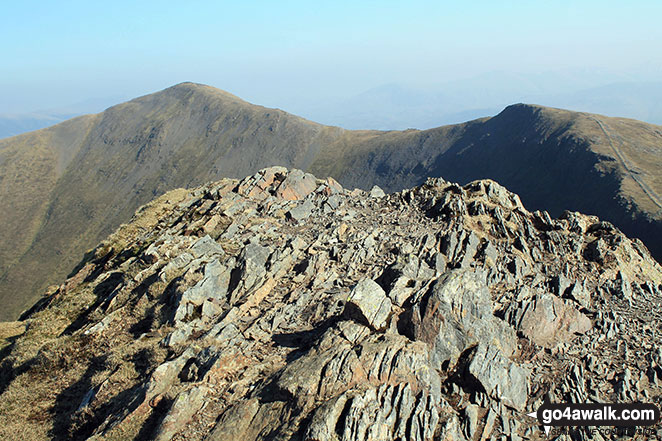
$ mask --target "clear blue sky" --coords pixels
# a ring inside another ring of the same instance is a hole
[[[298,100],[329,99],[338,94],[350,95],[384,83],[430,84],[472,76],[491,71],[538,72],[562,69],[592,69],[652,77],[662,73],[662,1],[547,0],[447,2],[439,1],[335,1],[331,2],[289,1],[201,1],[175,2],[153,1],[22,1],[4,1],[0,15],[0,112],[20,112],[68,104],[90,98],[120,95],[131,97],[155,91],[185,80],[205,83],[230,91],[254,102],[283,107]]]

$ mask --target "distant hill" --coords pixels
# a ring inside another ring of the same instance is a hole
[[[350,131],[318,124],[281,111],[253,105],[225,92],[207,86],[185,83],[110,108],[103,113],[75,118],[55,126],[0,141],[0,220],[6,233],[0,243],[0,319],[10,319],[35,300],[48,284],[67,276],[86,251],[131,217],[136,208],[172,188],[193,186],[224,177],[240,178],[266,166],[280,165],[308,170],[319,176],[334,176],[345,186],[369,187],[376,184],[391,192],[421,183],[429,175],[463,183],[480,178],[492,178],[519,194],[528,209],[546,209],[557,216],[565,209],[583,211],[613,222],[630,235],[640,237],[659,260],[662,256],[662,217],[659,204],[662,191],[662,127],[633,121],[527,105],[512,105],[495,117],[422,131]]]

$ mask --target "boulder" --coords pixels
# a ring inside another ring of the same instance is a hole
[[[460,355],[467,349],[481,342],[492,345],[508,356],[513,353],[517,346],[515,332],[507,323],[493,315],[490,294],[485,281],[484,275],[466,270],[454,270],[447,273],[435,282],[427,300],[422,301],[414,306],[412,320],[414,337],[431,345],[430,358],[437,369],[443,370],[455,365]]]
[[[375,185],[374,185],[370,191],[369,193],[370,197],[375,198],[381,198],[385,196],[386,195],[385,193],[379,186]]]
[[[288,211],[287,214],[289,218],[298,221],[304,220],[308,218],[316,207],[314,203],[309,200],[305,200],[304,202],[297,205]]]
[[[374,329],[380,330],[385,328],[392,308],[392,303],[381,286],[371,279],[363,279],[352,290],[347,300],[346,311],[351,315],[359,314],[358,320],[362,319]]]
[[[480,343],[469,365],[469,372],[484,388],[488,395],[501,401],[506,405],[520,411],[525,408],[527,400],[529,370],[521,367],[511,361],[497,348],[491,345]]]
[[[536,296],[533,301],[526,304],[522,310],[522,317],[518,329],[524,336],[536,344],[549,348],[555,347],[558,343],[570,340],[576,334],[582,334],[592,328],[591,320],[569,303],[560,298],[548,293],[543,293]]]
[[[309,173],[305,173],[301,170],[293,169],[287,174],[285,179],[280,184],[276,190],[276,196],[282,199],[289,200],[299,200],[304,198],[315,190],[317,186],[315,177]]]
[[[214,303],[221,304],[226,302],[231,275],[231,269],[226,267],[217,260],[213,260],[205,265],[203,279],[182,294],[174,318],[176,322],[184,321],[191,316],[196,308],[201,306],[208,300],[214,300]]]

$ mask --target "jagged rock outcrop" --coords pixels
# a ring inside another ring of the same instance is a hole
[[[28,439],[292,440],[444,440],[537,439],[537,421],[525,416],[547,399],[579,401],[643,400],[659,402],[662,395],[662,354],[659,350],[662,313],[662,270],[642,244],[596,218],[569,212],[554,220],[546,212],[527,212],[518,197],[491,180],[477,181],[463,186],[431,178],[423,186],[388,195],[380,191],[345,190],[331,178],[321,180],[299,171],[274,166],[242,180],[226,179],[191,190],[174,190],[140,209],[132,220],[99,245],[72,277],[50,291],[17,323],[1,324],[0,375],[0,437]]]

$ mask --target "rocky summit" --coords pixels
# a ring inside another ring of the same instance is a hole
[[[491,180],[478,180],[462,186],[436,178],[418,187],[386,195],[378,186],[369,191],[344,189],[332,177],[322,180],[303,172],[274,166],[242,180],[226,179],[193,189],[171,191],[146,205],[90,254],[63,284],[52,287],[19,321],[0,324],[0,439],[183,440],[496,440],[547,439],[537,421],[528,415],[545,402],[662,402],[662,269],[640,241],[627,238],[610,223],[571,211],[554,220],[547,212],[528,212],[517,196]],[[601,439],[581,430],[574,431],[572,439]]]

